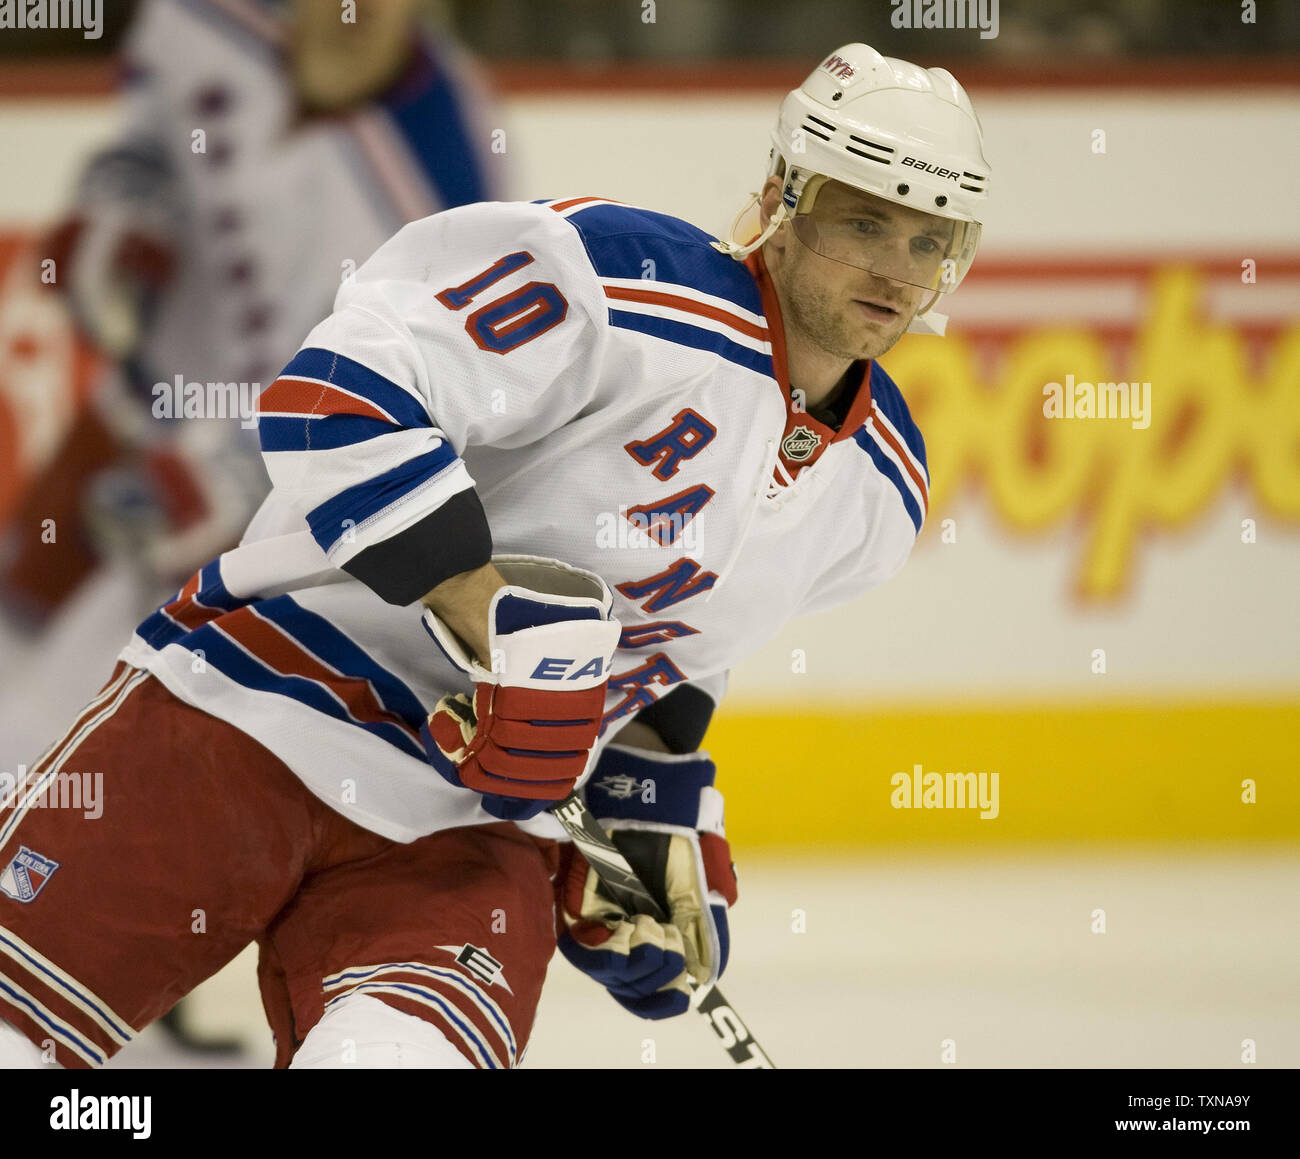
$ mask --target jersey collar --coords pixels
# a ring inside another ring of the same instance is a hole
[[[827,446],[851,438],[869,419],[872,403],[870,385],[872,360],[860,360],[851,366],[849,384],[845,389],[856,392],[844,422],[837,431],[820,422],[805,410],[795,411],[792,406],[783,320],[779,300],[760,248],[748,256],[744,263],[758,285],[764,315],[768,322],[769,338],[772,351],[773,376],[780,390],[786,413],[781,456],[784,466],[793,474],[815,462]],[[802,460],[791,459],[786,452],[786,443],[800,426],[819,439],[815,451]],[[855,383],[853,375],[854,369],[859,373]]]

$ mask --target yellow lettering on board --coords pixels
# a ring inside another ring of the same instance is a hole
[[[990,380],[970,339],[957,333],[942,342],[919,340],[903,343],[889,354],[889,374],[901,384],[923,434],[932,471],[930,522],[967,479],[983,489],[1008,527],[1031,534],[1081,517],[1084,529],[1077,587],[1084,597],[1103,598],[1118,594],[1130,576],[1139,538],[1152,529],[1178,530],[1207,508],[1239,469],[1269,511],[1284,518],[1300,518],[1300,324],[1277,336],[1255,380],[1242,335],[1232,326],[1207,320],[1201,308],[1205,277],[1190,266],[1160,266],[1150,280],[1146,312],[1138,322],[1128,366],[1113,365],[1100,335],[1086,325],[1026,329],[1002,348],[997,378]],[[1066,383],[1069,374],[1075,383],[1135,383],[1138,403],[1148,382],[1149,427],[1130,411],[1129,417],[1087,420],[1045,419],[1043,387],[1050,382]]]

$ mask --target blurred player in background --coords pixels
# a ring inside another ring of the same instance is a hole
[[[126,125],[118,141],[91,160],[80,180],[75,209],[46,246],[78,328],[108,364],[102,386],[12,520],[0,584],[6,651],[26,653],[0,688],[0,750],[30,763],[63,721],[90,697],[132,623],[201,563],[234,544],[269,487],[248,415],[157,418],[154,383],[241,383],[230,397],[245,402],[278,371],[283,355],[327,310],[340,281],[400,225],[446,207],[497,197],[499,160],[488,152],[487,107],[472,69],[446,41],[428,35],[415,19],[416,0],[362,0],[355,23],[344,23],[337,1],[149,0],[136,21],[126,53]],[[53,544],[39,534],[47,518],[60,530]],[[167,1023],[192,1045],[175,1010]]]
[[[329,308],[340,282],[402,224],[445,208],[499,196],[499,157],[490,152],[489,108],[472,67],[445,38],[431,35],[416,19],[416,0],[359,0],[355,23],[345,23],[338,0],[146,0],[125,49],[124,127],[114,144],[91,159],[80,179],[73,210],[40,253],[56,260],[57,281],[82,334],[106,360],[103,382],[57,454],[32,482],[0,549],[0,644],[10,662],[0,689],[0,749],[8,763],[29,762],[95,690],[133,623],[196,567],[236,542],[270,485],[260,461],[250,408],[257,386],[272,381],[285,356]],[[229,384],[227,417],[172,414],[155,395],[155,383],[174,388],[181,384]],[[58,533],[52,543],[41,532],[51,518]]]
[[[797,615],[840,606],[889,578],[905,563],[925,518],[928,488],[924,444],[898,388],[876,362],[908,329],[941,330],[930,307],[960,284],[976,252],[989,172],[970,98],[952,77],[851,44],[830,55],[782,105],[753,238],[723,242],[678,219],[592,197],[460,207],[409,225],[376,252],[261,399],[260,439],[274,487],[239,545],[206,565],[137,629],[110,681],[31,774],[30,794],[69,767],[101,769],[114,807],[92,825],[70,811],[16,809],[0,823],[0,950],[1,1062],[36,1064],[47,1038],[65,1066],[95,1066],[256,938],[262,996],[282,1067],[511,1067],[522,1061],[554,947],[629,1010],[651,1020],[684,1013],[692,987],[717,980],[729,959],[728,908],[738,896],[713,762],[700,746],[730,669]],[[547,809],[578,786],[669,917],[624,914],[612,906]],[[189,927],[195,905],[206,915],[201,939]]]

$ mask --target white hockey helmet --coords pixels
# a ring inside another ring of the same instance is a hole
[[[783,179],[782,202],[768,224],[751,243],[714,243],[740,261],[764,243],[784,220],[793,220],[796,237],[822,255],[933,291],[930,301],[913,322],[912,330],[942,333],[942,316],[921,317],[941,294],[955,290],[971,265],[980,237],[979,211],[987,196],[990,169],[983,155],[981,128],[970,99],[956,79],[943,68],[925,69],[904,60],[885,57],[865,44],[849,44],[829,56],[801,85],[785,97],[774,132],[768,175]],[[933,235],[943,243],[928,254],[913,247],[904,255],[884,237],[835,237],[809,217],[819,190],[828,179],[839,182],[934,218]]]

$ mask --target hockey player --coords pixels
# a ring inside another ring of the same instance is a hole
[[[548,959],[556,946],[632,1012],[654,1019],[686,1010],[690,983],[716,980],[728,961],[727,908],[737,897],[713,763],[699,747],[728,670],[797,614],[839,606],[894,574],[907,557],[927,511],[925,447],[898,389],[875,361],[910,328],[938,329],[929,308],[960,283],[974,255],[989,173],[972,104],[954,78],[852,44],[829,56],[782,105],[753,240],[721,242],[677,219],[591,197],[458,208],[407,226],[373,256],[262,398],[261,444],[275,488],[236,549],[209,563],[135,632],[111,680],[35,770],[0,835],[0,1059],[38,1058],[44,1041],[67,1066],[95,1066],[251,940],[260,943],[260,983],[281,1066],[515,1066],[524,1055]],[[546,809],[578,785],[670,916],[664,923],[612,909]],[[96,823],[27,804],[64,769],[104,773],[104,817]]]
[[[340,282],[403,224],[446,208],[498,197],[500,157],[490,154],[491,123],[479,120],[489,106],[453,44],[430,34],[415,17],[415,0],[362,4],[354,22],[344,22],[338,0],[151,0],[141,5],[124,48],[123,126],[113,142],[90,160],[80,179],[72,211],[38,253],[55,261],[55,283],[82,333],[106,363],[105,375],[56,456],[32,481],[0,547],[0,645],[10,662],[0,682],[0,754],[28,763],[96,689],[129,627],[202,563],[236,543],[269,487],[253,428],[256,390],[272,381],[290,351],[329,309]],[[222,391],[199,399],[206,417],[185,419],[172,389],[177,381]]]

